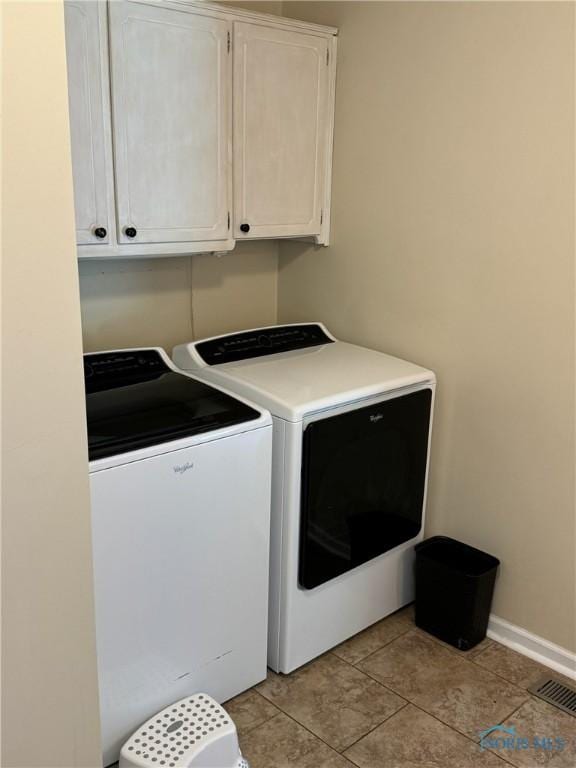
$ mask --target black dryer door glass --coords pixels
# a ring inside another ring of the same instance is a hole
[[[432,393],[429,388],[418,391],[332,417],[312,422],[304,432],[303,447],[299,580],[302,587],[311,589],[374,558],[415,537],[421,529],[426,471]]]

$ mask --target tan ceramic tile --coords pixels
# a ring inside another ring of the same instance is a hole
[[[279,714],[279,710],[272,704],[254,690],[249,690],[230,700],[223,705],[226,710],[234,721],[239,734],[245,733],[262,724],[273,717]]]
[[[268,680],[258,686],[258,690],[273,703],[337,750],[343,750],[405,705],[404,701],[358,670],[332,655],[328,654],[288,676],[269,674]]]
[[[468,651],[461,651],[455,648],[454,649],[459,655],[468,660],[473,659],[495,643],[487,637],[476,646]]]
[[[350,664],[355,664],[393,640],[414,626],[412,605],[398,611],[356,635],[340,645],[333,649],[332,653]]]
[[[543,676],[548,675],[568,684],[575,685],[573,681],[567,679],[550,669],[515,651],[497,643],[493,644],[474,659],[475,663],[497,674],[520,687],[527,688],[531,685],[538,682]]]
[[[389,688],[472,739],[476,739],[479,732],[501,721],[528,699],[527,693],[506,681],[453,653],[417,631],[410,631],[360,663],[358,667]]]
[[[239,739],[243,755],[248,761],[251,768],[354,768],[350,762],[284,714],[280,714]]]
[[[361,768],[481,768],[485,767],[506,768],[506,764],[489,751],[481,751],[480,747],[462,735],[412,705],[408,705],[390,718],[346,751],[345,755]]]
[[[569,715],[536,698],[531,698],[503,724],[506,728],[514,727],[516,738],[527,738],[530,745],[528,749],[501,750],[503,758],[520,768],[536,768],[543,765],[549,768],[574,768],[576,764],[576,718]],[[536,736],[541,744],[543,739],[550,739],[556,749],[547,749],[535,748],[533,742]],[[564,749],[557,748],[564,742]],[[555,742],[556,738],[563,741]]]

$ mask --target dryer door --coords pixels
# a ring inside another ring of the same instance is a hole
[[[422,526],[432,395],[431,389],[423,389],[338,415],[309,423],[304,433],[303,448],[299,579],[301,587],[311,589],[376,557],[417,536]]]

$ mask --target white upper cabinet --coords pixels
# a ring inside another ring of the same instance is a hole
[[[106,7],[93,1],[81,0],[77,2],[66,2],[65,15],[71,141],[77,238],[78,244],[92,245],[110,242],[110,233],[114,225],[111,201],[112,179],[110,152],[110,133],[107,72],[107,61],[104,68],[101,53],[106,45]]]
[[[226,240],[228,233],[231,198],[230,140],[231,130],[231,57],[228,52],[231,25],[228,21],[157,6],[118,1],[110,3],[110,37],[118,232],[118,243],[165,243]]]
[[[336,44],[335,29],[196,0],[65,0],[71,136],[78,250],[79,257],[135,257],[232,250],[237,239],[289,237],[304,237],[328,244]]]
[[[235,206],[234,237],[239,238],[320,235],[325,201],[326,164],[329,154],[330,38],[248,23],[234,23],[234,190]]]

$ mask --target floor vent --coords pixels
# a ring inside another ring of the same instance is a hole
[[[529,687],[528,691],[534,694],[543,700],[569,714],[576,718],[576,689],[550,677],[545,677],[535,684]]]

